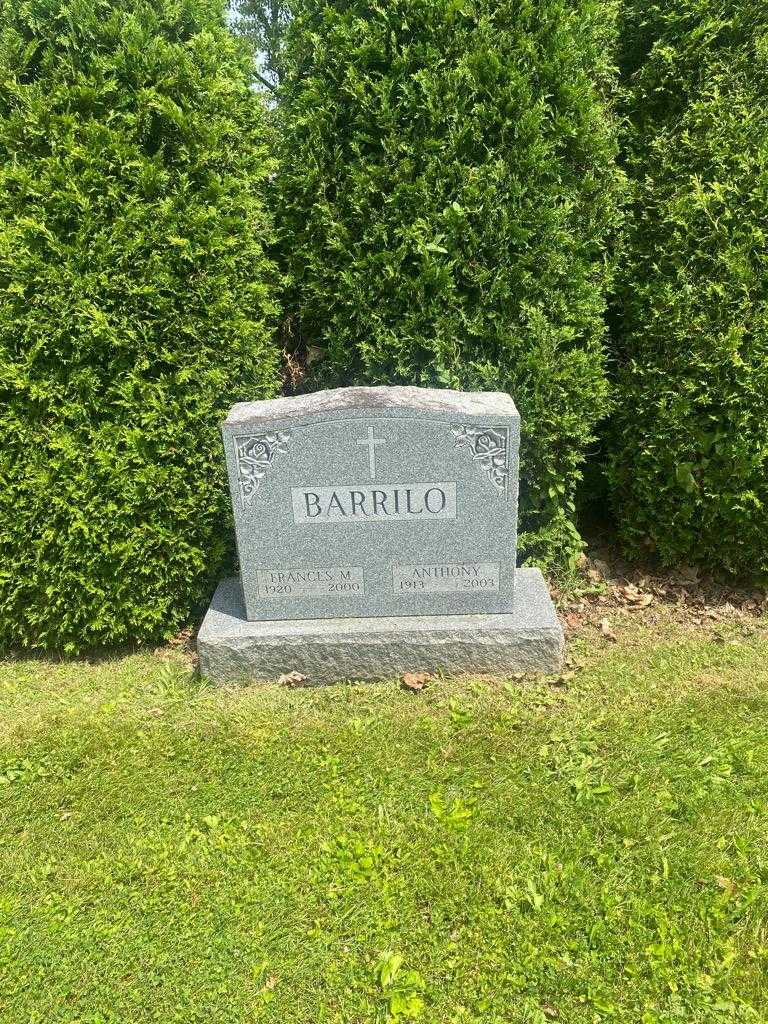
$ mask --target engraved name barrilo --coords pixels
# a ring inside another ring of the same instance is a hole
[[[294,522],[298,524],[360,522],[378,523],[407,520],[424,521],[456,518],[456,482],[442,483],[357,485],[341,487],[303,487],[291,489],[291,494]]]

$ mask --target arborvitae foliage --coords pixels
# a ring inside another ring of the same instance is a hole
[[[608,403],[603,350],[604,297],[610,272],[605,243],[615,225],[621,180],[615,168],[615,131],[606,101],[613,87],[614,8],[607,0],[409,0],[332,2],[299,0],[282,55],[284,77],[278,105],[282,144],[278,207],[284,257],[292,288],[293,328],[310,355],[311,383],[398,383],[511,392],[521,411],[524,425],[521,502],[523,554],[541,561],[564,560],[579,548],[573,520],[573,497],[584,452]]]
[[[272,271],[261,246],[269,231],[259,196],[271,167],[265,148],[260,101],[248,87],[249,60],[227,31],[221,7],[215,0],[8,0],[0,5],[0,645],[76,649],[164,635],[185,619],[221,566],[228,535],[225,477],[217,425],[232,399],[273,395],[277,382],[277,357],[269,339],[275,308],[266,283]]]
[[[666,564],[682,560],[737,572],[768,572],[768,6],[764,0],[668,0],[654,4],[633,0],[627,4],[622,34],[627,110],[627,161],[634,188],[626,261],[618,286],[616,347],[619,367],[615,446],[610,473],[622,535],[630,551],[656,550]]]

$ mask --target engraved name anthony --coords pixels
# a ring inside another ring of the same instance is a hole
[[[408,591],[498,593],[500,568],[498,563],[439,563],[428,565],[396,565],[392,567],[393,587],[396,592]]]

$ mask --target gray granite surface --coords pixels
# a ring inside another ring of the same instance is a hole
[[[237,404],[232,407],[225,421],[226,426],[262,425],[289,417],[312,416],[351,410],[420,410],[465,415],[518,415],[513,400],[508,394],[497,392],[462,392],[443,389],[431,389],[406,386],[380,386],[376,387],[353,387],[324,390],[305,395]]]
[[[249,682],[273,680],[286,672],[297,671],[306,676],[308,684],[322,684],[347,679],[374,680],[395,677],[406,671],[442,671],[447,674],[486,673],[501,675],[519,671],[558,672],[562,663],[563,633],[541,573],[535,569],[518,569],[515,608],[511,614],[421,615],[390,617],[361,617],[248,622],[238,579],[224,580],[218,587],[197,637],[201,674],[217,682]]]
[[[514,596],[520,419],[510,396],[500,393],[468,393],[406,387],[349,388],[234,406],[222,427],[247,618],[254,620],[321,619],[373,616],[419,616],[511,613]]]

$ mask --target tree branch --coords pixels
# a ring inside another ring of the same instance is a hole
[[[256,79],[272,92],[275,93],[276,87],[265,78],[257,71],[254,71],[254,75]]]

